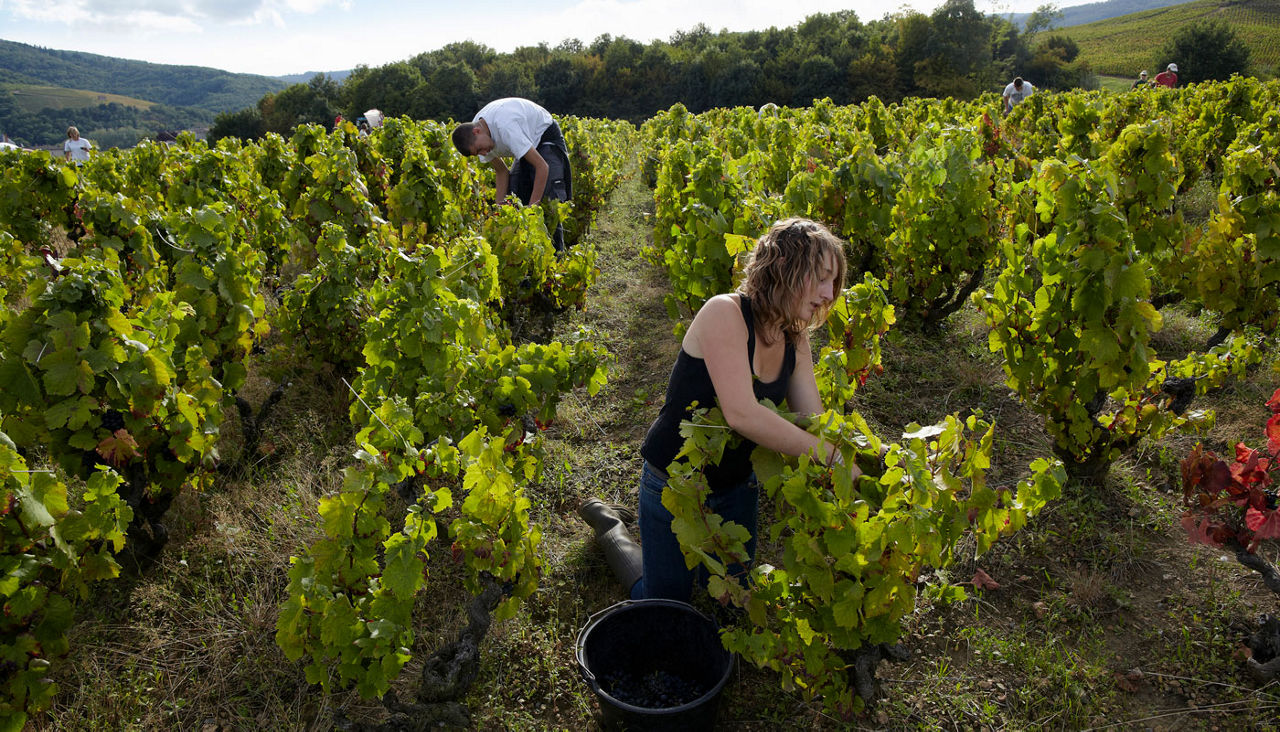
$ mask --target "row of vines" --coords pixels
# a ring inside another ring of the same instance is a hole
[[[624,122],[563,118],[577,183],[573,201],[526,208],[491,204],[492,174],[458,156],[441,124],[394,120],[367,137],[347,123],[329,134],[313,125],[251,144],[222,139],[214,148],[192,139],[105,152],[78,167],[39,153],[6,153],[0,164],[0,395],[0,541],[5,545],[0,592],[0,729],[17,729],[52,702],[49,668],[68,652],[68,631],[93,584],[148,565],[168,536],[162,519],[175,497],[258,460],[258,426],[289,383],[283,377],[265,402],[253,406],[242,394],[248,373],[283,373],[282,363],[328,369],[345,388],[355,442],[340,492],[320,501],[324,538],[292,559],[287,599],[280,610],[276,641],[291,660],[304,659],[308,680],[324,686],[354,684],[365,697],[384,694],[410,655],[414,598],[426,587],[428,542],[444,533],[466,565],[468,586],[499,616],[510,615],[537,585],[539,531],[529,523],[526,487],[542,473],[542,433],[563,394],[582,387],[594,393],[604,381],[610,356],[585,330],[566,340],[549,341],[547,323],[582,303],[597,271],[587,233],[634,145],[635,128]],[[393,488],[408,497],[408,510],[392,515],[385,500]],[[561,221],[570,247],[558,255],[548,234]],[[223,440],[226,427],[239,421],[239,442]]]
[[[963,539],[982,554],[998,536],[1016,530],[1074,480],[1095,481],[1142,440],[1212,424],[1213,414],[1190,409],[1196,397],[1241,376],[1272,348],[1280,310],[1280,84],[1238,79],[1151,94],[1035,94],[1002,119],[999,99],[989,94],[973,102],[914,100],[887,107],[876,100],[848,107],[721,109],[694,116],[678,106],[645,122],[642,172],[655,194],[654,256],[673,286],[666,303],[678,334],[709,296],[733,289],[753,240],[775,220],[798,215],[822,221],[845,239],[854,281],[834,306],[815,370],[827,411],[809,425],[865,471],[855,484],[844,471],[757,450],[755,469],[778,512],[761,527],[782,550],[743,581],[725,575],[725,564],[745,560],[745,529],[708,514],[698,466],[716,459],[732,436],[714,409],[696,418],[664,498],[689,561],[707,566],[712,597],[745,609],[749,621],[724,631],[725,644],[751,662],[781,672],[784,685],[821,697],[834,713],[854,715],[873,694],[875,665],[897,654],[903,619],[914,609],[921,572],[950,564]],[[880,369],[880,341],[894,326],[935,333],[963,306],[976,307],[989,328],[988,346],[1002,361],[1009,388],[1043,419],[1054,453],[1034,462],[1017,485],[991,485],[987,479],[995,428],[978,413],[957,413],[932,426],[909,425],[898,443],[883,442],[850,405],[857,387]],[[1208,342],[1173,361],[1156,357],[1151,340],[1173,305],[1214,317],[1221,328]],[[1280,536],[1280,520],[1273,489],[1251,504],[1249,542]],[[1206,216],[1186,216],[1183,194],[1196,185],[1216,191],[1216,204]],[[964,596],[959,587],[929,588],[943,599]]]

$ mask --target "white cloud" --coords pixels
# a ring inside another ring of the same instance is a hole
[[[154,33],[158,32],[171,33],[201,33],[201,24],[194,19],[177,15],[161,13],[149,10],[142,10],[134,13],[126,18],[96,17],[88,22],[102,28],[128,32],[134,31]]]
[[[257,15],[267,3],[262,0],[193,0],[189,4],[188,12],[199,17],[222,22],[242,22],[247,18],[251,18]]]
[[[84,0],[10,0],[2,5],[14,16],[21,19],[40,21],[61,21],[69,17],[75,17],[86,12],[88,2]]]
[[[82,33],[102,32],[107,33],[192,32],[201,30],[197,17],[193,17],[183,3],[163,0],[108,0],[104,2],[93,2],[89,0],[12,0],[4,5],[12,15],[20,19],[49,23],[71,28]]]
[[[279,23],[288,15],[317,13],[331,7],[350,8],[352,0],[6,0],[0,7],[17,19],[59,23],[85,29],[100,28],[114,31],[135,27],[140,29],[193,30],[209,23]]]
[[[290,10],[302,13],[313,13],[318,12],[332,5],[341,5],[350,6],[350,2],[340,3],[331,0],[284,0],[278,4],[285,6]]]

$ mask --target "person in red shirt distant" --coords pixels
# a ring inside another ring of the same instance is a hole
[[[1168,88],[1175,88],[1178,80],[1177,73],[1178,69],[1175,63],[1169,63],[1166,69],[1155,77],[1155,83]]]

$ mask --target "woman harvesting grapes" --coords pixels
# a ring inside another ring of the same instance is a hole
[[[758,493],[749,456],[757,444],[788,455],[806,455],[829,464],[841,457],[831,446],[761,403],[765,398],[779,405],[785,399],[791,411],[803,416],[819,413],[822,407],[815,379],[808,333],[825,319],[832,301],[843,289],[846,263],[842,242],[820,223],[793,217],[776,223],[757,242],[737,291],[713,297],[701,307],[683,338],[682,347],[670,376],[665,401],[643,444],[639,502],[640,546],[628,535],[618,511],[595,498],[587,501],[578,511],[594,529],[611,567],[632,598],[691,599],[696,573],[687,568],[671,524],[674,517],[660,502],[669,467],[681,448],[680,426],[699,407],[719,406],[729,426],[744,439],[704,472],[711,490],[707,506],[728,521],[736,522],[751,531],[747,551],[754,558]],[[849,466],[856,479],[859,468]]]

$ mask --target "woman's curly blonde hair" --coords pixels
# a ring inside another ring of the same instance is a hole
[[[764,343],[771,343],[768,335],[776,329],[781,330],[789,340],[825,321],[830,304],[815,312],[809,321],[800,320],[791,315],[795,300],[804,293],[809,275],[818,276],[829,262],[833,265],[835,277],[833,296],[838,297],[844,288],[846,262],[843,242],[821,223],[803,218],[789,218],[777,222],[757,241],[737,292],[750,298],[753,316]]]

